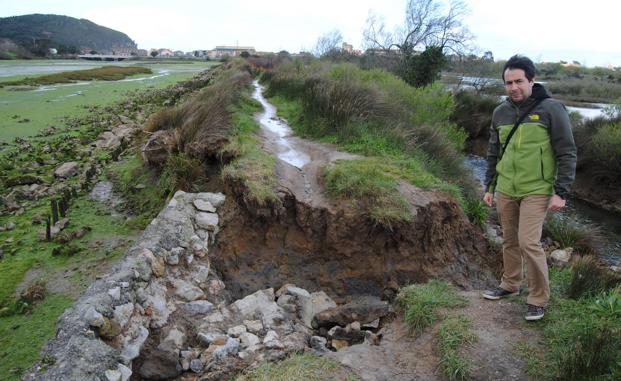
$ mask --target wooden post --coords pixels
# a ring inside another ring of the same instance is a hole
[[[65,202],[63,198],[62,197],[59,201],[59,207],[60,217],[63,218],[65,217],[65,213],[66,209]]]
[[[49,241],[51,240],[51,219],[50,214],[47,214],[46,223],[46,240]]]
[[[54,224],[58,221],[59,217],[58,214],[58,209],[57,200],[54,198],[52,198],[51,201],[52,220],[52,223]]]

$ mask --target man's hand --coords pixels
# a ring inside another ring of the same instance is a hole
[[[486,192],[483,198],[484,203],[490,207],[492,206],[493,200],[493,193]]]
[[[554,194],[549,201],[548,210],[553,211],[558,211],[562,209],[566,204],[566,200],[562,199],[559,195]]]

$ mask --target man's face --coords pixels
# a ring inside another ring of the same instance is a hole
[[[520,69],[507,69],[504,73],[505,90],[512,101],[516,103],[520,103],[527,99],[532,93],[532,88],[535,82],[530,81],[526,78],[524,70]]]

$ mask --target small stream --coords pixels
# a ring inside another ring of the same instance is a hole
[[[599,227],[607,241],[603,244],[600,254],[601,259],[610,265],[619,265],[621,261],[621,218],[617,215],[595,207],[580,200],[570,198],[565,209],[559,213],[561,219],[573,217],[577,219],[580,223],[594,225]],[[465,161],[467,166],[479,180],[482,186],[484,186],[484,179],[487,166],[485,158],[474,155],[467,155]]]
[[[290,138],[293,132],[286,122],[280,119],[276,115],[276,108],[266,100],[262,93],[263,87],[256,81],[252,82],[255,88],[253,98],[260,102],[264,109],[259,115],[259,122],[262,129],[266,130],[268,134],[272,135],[278,147],[277,157],[282,160],[300,169],[311,161],[311,157],[306,153],[296,149],[295,145]]]

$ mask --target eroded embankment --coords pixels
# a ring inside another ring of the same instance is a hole
[[[234,295],[239,296],[266,287],[290,282],[311,290],[318,289],[329,290],[342,297],[352,294],[368,294],[379,295],[398,286],[435,278],[445,279],[465,288],[481,287],[489,281],[498,259],[488,251],[487,242],[481,233],[469,223],[466,216],[448,195],[418,189],[412,191],[408,200],[416,215],[413,223],[395,225],[392,230],[376,225],[354,205],[331,203],[320,206],[312,206],[307,202],[299,200],[289,189],[281,188],[282,205],[261,208],[243,204],[243,189],[231,185],[229,192],[231,196],[224,210],[224,223],[217,246],[211,257],[219,270],[223,271],[223,280]]]
[[[469,221],[453,198],[444,193],[420,189],[404,182],[400,182],[399,191],[408,203],[409,212],[415,217],[412,222],[396,224],[390,228],[374,223],[360,203],[331,199],[325,195],[322,183],[322,169],[337,160],[355,160],[359,157],[338,151],[331,145],[317,143],[294,137],[286,122],[275,117],[275,109],[262,97],[260,84],[254,83],[256,90],[253,96],[263,104],[265,111],[255,118],[262,128],[263,146],[277,158],[276,167],[279,202],[260,207],[247,202],[244,194],[248,193],[243,184],[228,182],[227,193],[231,196],[225,209],[222,236],[213,257],[231,291],[238,297],[265,287],[291,282],[311,290],[322,289],[342,297],[353,294],[371,294],[379,296],[401,285],[437,278],[446,279],[464,288],[481,287],[493,278],[490,269],[495,268],[498,258],[488,251],[487,240]]]

